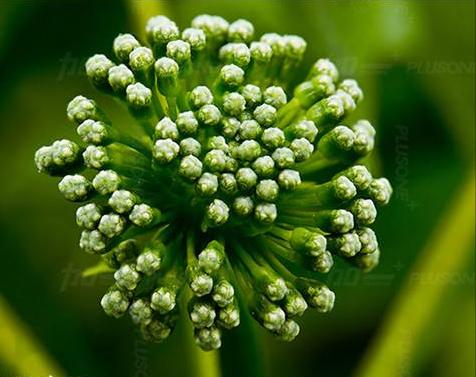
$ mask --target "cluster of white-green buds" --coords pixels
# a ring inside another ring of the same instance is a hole
[[[377,264],[380,252],[375,234],[369,227],[377,217],[376,205],[388,204],[392,191],[387,179],[374,177],[359,161],[373,149],[375,130],[366,119],[345,125],[345,118],[364,97],[356,81],[349,79],[340,80],[336,66],[327,59],[319,59],[312,67],[305,81],[292,88],[294,75],[306,49],[306,42],[298,36],[267,33],[254,42],[254,26],[242,19],[229,23],[219,16],[201,15],[194,19],[191,26],[181,32],[174,22],[163,16],[152,17],[146,25],[146,41],[140,41],[131,34],[120,34],[113,42],[114,58],[94,54],[86,63],[86,74],[97,89],[122,101],[139,127],[126,131],[116,128],[94,100],[77,95],[67,106],[67,116],[76,128],[80,141],[60,140],[37,150],[35,161],[40,172],[63,177],[57,186],[67,200],[82,203],[76,213],[77,223],[82,229],[79,246],[87,252],[99,255],[113,271],[114,284],[100,301],[105,312],[115,318],[129,313],[146,338],[158,342],[167,338],[174,328],[180,310],[187,310],[194,327],[197,344],[205,350],[220,348],[222,330],[238,326],[244,310],[251,313],[261,325],[285,341],[293,340],[299,333],[297,319],[309,306],[320,312],[331,311],[335,294],[319,280],[332,268],[334,257],[340,257],[367,272]]]

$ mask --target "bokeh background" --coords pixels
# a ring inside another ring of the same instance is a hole
[[[239,346],[236,334],[225,340],[221,361],[222,376],[268,375],[273,376],[373,377],[382,376],[473,376],[475,367],[474,248],[474,145],[475,1],[430,0],[238,1],[164,1],[133,0],[87,1],[3,0],[0,7],[0,377],[66,376],[71,377],[197,376],[197,367],[184,344],[182,326],[165,344],[149,346],[140,339],[129,320],[107,319],[97,302],[111,281],[109,276],[81,278],[81,271],[95,261],[78,250],[73,206],[62,199],[50,178],[36,173],[32,159],[35,149],[60,137],[73,137],[74,131],[67,123],[64,106],[76,94],[95,95],[82,72],[85,59],[96,52],[110,53],[113,38],[120,32],[138,31],[149,15],[163,12],[183,27],[198,13],[218,14],[230,20],[245,17],[255,24],[257,35],[270,31],[302,35],[309,43],[303,66],[307,67],[320,56],[334,59],[344,77],[356,77],[367,95],[357,115],[368,118],[378,128],[378,145],[369,165],[390,179],[395,189],[392,204],[380,211],[376,226],[383,254],[380,266],[367,276],[345,266],[337,266],[327,279],[337,296],[335,310],[327,315],[306,312],[301,334],[293,344],[281,344],[256,327],[258,345],[263,365],[248,364],[243,345]]]

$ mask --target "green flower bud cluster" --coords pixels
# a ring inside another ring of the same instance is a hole
[[[79,244],[84,251],[97,255],[113,272],[114,283],[100,301],[105,313],[116,318],[128,313],[148,340],[162,342],[172,333],[181,311],[187,311],[194,328],[196,343],[205,350],[220,348],[222,331],[239,326],[241,316],[250,314],[264,327],[285,342],[294,339],[300,331],[297,320],[309,307],[321,312],[331,311],[335,294],[319,280],[331,269],[335,258],[342,258],[367,272],[377,264],[380,253],[376,235],[370,227],[376,218],[378,206],[387,204],[393,191],[387,179],[374,177],[359,161],[374,148],[375,129],[366,119],[347,125],[344,120],[364,97],[355,79],[340,80],[337,68],[327,59],[318,59],[304,81],[293,88],[290,84],[306,50],[306,42],[298,36],[267,33],[254,42],[255,28],[250,22],[242,19],[229,23],[219,16],[199,15],[183,31],[171,20],[164,16],[152,17],[146,25],[146,41],[141,41],[130,34],[120,34],[113,42],[114,58],[97,53],[86,62],[86,74],[95,88],[123,103],[138,127],[127,132],[114,126],[98,103],[82,96],[75,97],[67,107],[67,117],[77,130],[79,142],[62,139],[40,148],[34,156],[39,172],[61,177],[58,188],[67,200],[81,203],[76,212],[76,221],[82,231]]]

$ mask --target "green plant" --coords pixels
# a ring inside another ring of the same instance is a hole
[[[95,87],[126,105],[136,124],[125,131],[115,127],[95,101],[78,95],[68,104],[67,117],[76,126],[81,143],[63,139],[40,148],[34,157],[39,172],[63,177],[57,186],[67,200],[84,203],[76,212],[77,223],[82,229],[80,247],[87,252],[99,255],[103,261],[93,271],[114,272],[115,283],[100,301],[107,315],[119,317],[128,312],[147,339],[160,342],[167,338],[177,322],[179,307],[188,308],[197,344],[206,351],[221,347],[221,330],[239,326],[241,310],[248,310],[260,324],[284,341],[292,341],[299,333],[297,318],[310,306],[321,312],[331,311],[335,295],[319,278],[333,267],[333,258],[337,256],[366,271],[377,265],[380,252],[375,234],[369,227],[377,215],[375,204],[386,205],[393,189],[385,178],[376,178],[358,161],[373,150],[375,130],[367,120],[360,120],[349,127],[341,123],[364,96],[355,80],[340,80],[336,67],[328,59],[319,59],[312,67],[305,81],[293,88],[294,73],[306,49],[306,43],[301,37],[268,33],[253,43],[254,27],[249,21],[239,20],[230,24],[221,17],[202,15],[192,20],[192,26],[181,33],[175,23],[163,16],[151,17],[146,26],[148,47],[144,47],[132,34],[120,34],[114,41],[115,62],[104,55],[95,55],[86,62],[87,75]]]

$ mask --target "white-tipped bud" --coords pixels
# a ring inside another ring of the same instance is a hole
[[[180,65],[181,65],[187,62],[191,59],[191,47],[189,43],[185,41],[181,40],[175,40],[168,43],[166,49],[166,53],[168,57],[176,61]]]
[[[206,36],[203,30],[195,28],[186,28],[182,33],[182,39],[187,42],[188,42],[192,50],[197,51],[203,50],[205,48],[206,44]]]
[[[219,199],[214,199],[212,203],[207,206],[205,214],[206,216],[207,224],[212,227],[217,226],[223,225],[228,221],[229,217],[229,208],[226,203]]]
[[[143,227],[147,226],[151,224],[155,217],[154,209],[146,204],[136,204],[129,215],[129,220],[134,224],[139,227]]]
[[[359,225],[367,226],[371,224],[375,221],[377,215],[377,211],[374,204],[372,200],[368,199],[356,199],[350,206],[350,210],[354,216],[354,218]]]
[[[332,78],[333,82],[337,82],[339,75],[338,71],[336,67],[329,59],[322,58],[316,61],[311,69],[310,74],[313,76],[324,75],[328,76]]]
[[[114,63],[103,54],[96,54],[88,59],[85,65],[86,73],[89,79],[96,85],[102,85],[106,84],[108,80],[109,70],[114,67]]]
[[[98,230],[108,238],[112,238],[121,234],[124,230],[125,226],[125,222],[124,218],[117,214],[110,213],[112,214],[107,214],[102,216],[99,222]]]
[[[124,264],[114,273],[114,278],[118,286],[122,288],[130,291],[134,290],[141,279],[140,274],[136,270],[134,265]]]
[[[216,317],[216,313],[212,305],[206,302],[196,302],[191,306],[190,313],[190,319],[193,324],[196,328],[204,328],[212,326]]]
[[[268,63],[271,59],[273,55],[273,51],[270,45],[266,43],[262,42],[252,42],[250,46],[250,50],[251,58],[255,61],[259,63],[264,64]]]
[[[108,131],[106,126],[103,122],[99,121],[95,121],[91,119],[87,119],[79,125],[77,129],[77,133],[83,142],[88,143],[99,145],[104,143],[107,139],[109,135],[108,136]]]
[[[136,203],[137,199],[135,195],[129,191],[125,190],[116,190],[111,196],[108,201],[109,206],[116,212],[120,214],[124,214],[130,212]]]
[[[140,47],[140,44],[134,36],[128,33],[124,34],[121,34],[116,37],[113,42],[113,50],[117,58],[121,61],[125,63],[129,62],[129,55],[135,48]]]
[[[256,193],[257,197],[264,201],[273,202],[278,198],[279,192],[279,187],[275,180],[267,179],[266,179],[259,182],[256,187]]]
[[[129,299],[126,294],[116,289],[117,290],[112,290],[107,293],[103,296],[101,300],[101,304],[106,314],[113,317],[118,318],[127,312],[129,305]]]
[[[165,314],[173,310],[176,306],[176,292],[168,287],[166,285],[155,290],[151,297],[151,307],[155,310],[161,314]]]
[[[243,83],[244,79],[244,70],[237,66],[233,64],[229,64],[222,67],[220,71],[219,76],[221,80],[226,86],[231,87],[239,87]]]
[[[121,179],[117,173],[112,170],[104,170],[99,172],[94,178],[92,183],[94,188],[99,194],[103,195],[107,195],[112,193],[116,191],[119,187],[121,183]]]
[[[67,175],[59,182],[58,187],[59,190],[67,200],[74,201],[81,201],[86,199],[91,191],[92,186],[88,179],[81,175],[75,174],[77,175]]]
[[[299,324],[295,321],[291,319],[287,319],[281,327],[276,333],[279,339],[283,341],[290,342],[294,340],[299,334],[300,330]]]
[[[204,86],[196,86],[190,93],[189,98],[190,104],[193,108],[198,109],[206,105],[213,104],[213,95],[208,87]]]
[[[106,250],[106,241],[104,237],[98,230],[94,230],[90,231],[85,229],[81,234],[79,245],[81,249],[89,253],[99,254]]]
[[[83,153],[84,165],[90,168],[99,170],[103,168],[107,165],[109,161],[109,157],[106,148],[101,146],[97,146],[89,145]]]
[[[261,177],[268,177],[272,176],[275,172],[275,165],[274,161],[270,156],[266,155],[266,156],[259,157],[253,162],[252,167],[255,172]]]
[[[297,188],[301,182],[301,180],[299,172],[295,170],[288,169],[284,169],[279,173],[278,180],[280,187],[286,190],[293,190]]]
[[[310,158],[314,150],[314,146],[305,138],[301,138],[297,139],[294,139],[291,144],[290,148],[294,153],[295,159],[297,162],[304,161]]]
[[[184,139],[180,141],[180,152],[182,156],[192,155],[196,157],[199,157],[201,152],[201,144],[195,139],[190,137]]]
[[[196,329],[194,335],[196,344],[205,351],[209,351],[219,349],[221,346],[221,333],[220,329],[214,326],[204,328]]]
[[[260,222],[265,224],[269,224],[273,223],[276,219],[277,215],[277,208],[275,204],[273,203],[261,203],[257,205],[256,206],[254,212],[255,218]]]
[[[176,24],[165,16],[157,16],[149,19],[146,25],[146,35],[149,42],[153,44],[165,44],[170,41],[177,39],[179,36],[179,30]]]
[[[254,118],[263,126],[265,127],[269,127],[273,125],[275,123],[276,119],[276,115],[277,111],[275,107],[268,103],[266,103],[256,107],[253,113]]]
[[[281,108],[283,106],[287,103],[287,98],[286,94],[282,88],[278,86],[271,86],[266,89],[263,94],[263,98],[265,103],[270,105],[277,109]]]
[[[252,23],[246,20],[242,19],[238,19],[229,25],[228,32],[228,40],[235,42],[240,42],[249,43],[253,39],[254,33],[254,27]]]
[[[187,111],[179,114],[178,115],[175,123],[178,129],[181,134],[192,135],[197,131],[198,126],[198,122],[193,112],[191,111]]]
[[[153,55],[152,50],[146,47],[138,47],[129,53],[129,64],[132,70],[136,72],[145,72],[149,70],[154,64],[155,60]]]
[[[225,112],[232,116],[237,116],[241,114],[245,109],[246,102],[243,96],[236,92],[232,92],[224,95],[223,100],[223,108]]]
[[[253,200],[249,197],[238,197],[234,200],[233,204],[233,208],[236,213],[240,216],[247,216],[251,214],[253,212],[254,206]]]
[[[129,105],[133,107],[138,109],[146,107],[150,105],[152,98],[152,91],[143,84],[138,82],[138,83],[128,85],[126,89],[126,99]]]
[[[278,148],[272,153],[272,157],[276,164],[279,168],[289,168],[293,166],[295,162],[295,158],[294,154],[292,150],[286,147],[281,147],[279,148]]]
[[[222,115],[218,107],[212,104],[208,104],[201,107],[196,114],[197,117],[200,122],[207,126],[213,126],[218,125],[222,117]]]
[[[125,64],[121,64],[110,68],[108,74],[108,81],[112,89],[116,92],[124,92],[129,85],[135,83],[135,78],[133,73]]]
[[[154,146],[153,150],[153,154],[157,161],[161,164],[167,164],[174,160],[178,155],[180,151],[180,146],[170,138],[166,138],[168,139],[163,139],[157,140]]]
[[[202,172],[202,167],[203,169],[202,163],[198,158],[192,155],[186,155],[181,161],[179,167],[179,174],[188,179],[193,181],[197,179],[201,176]]]
[[[175,123],[168,117],[163,117],[157,124],[155,128],[155,136],[159,139],[166,139],[177,140],[179,137],[179,132],[177,127]]]
[[[229,282],[225,280],[221,280],[215,285],[213,290],[212,297],[215,303],[219,306],[223,308],[233,302],[235,292],[233,286]]]
[[[152,320],[153,312],[149,302],[141,298],[136,300],[129,306],[129,313],[134,324],[147,324]]]
[[[91,230],[95,228],[99,221],[102,215],[101,210],[95,203],[89,203],[85,205],[78,208],[76,212],[76,221],[77,225],[86,229]]]
[[[206,172],[199,178],[196,185],[196,189],[198,193],[204,196],[210,196],[214,194],[215,194],[218,189],[218,179],[216,175]]]

